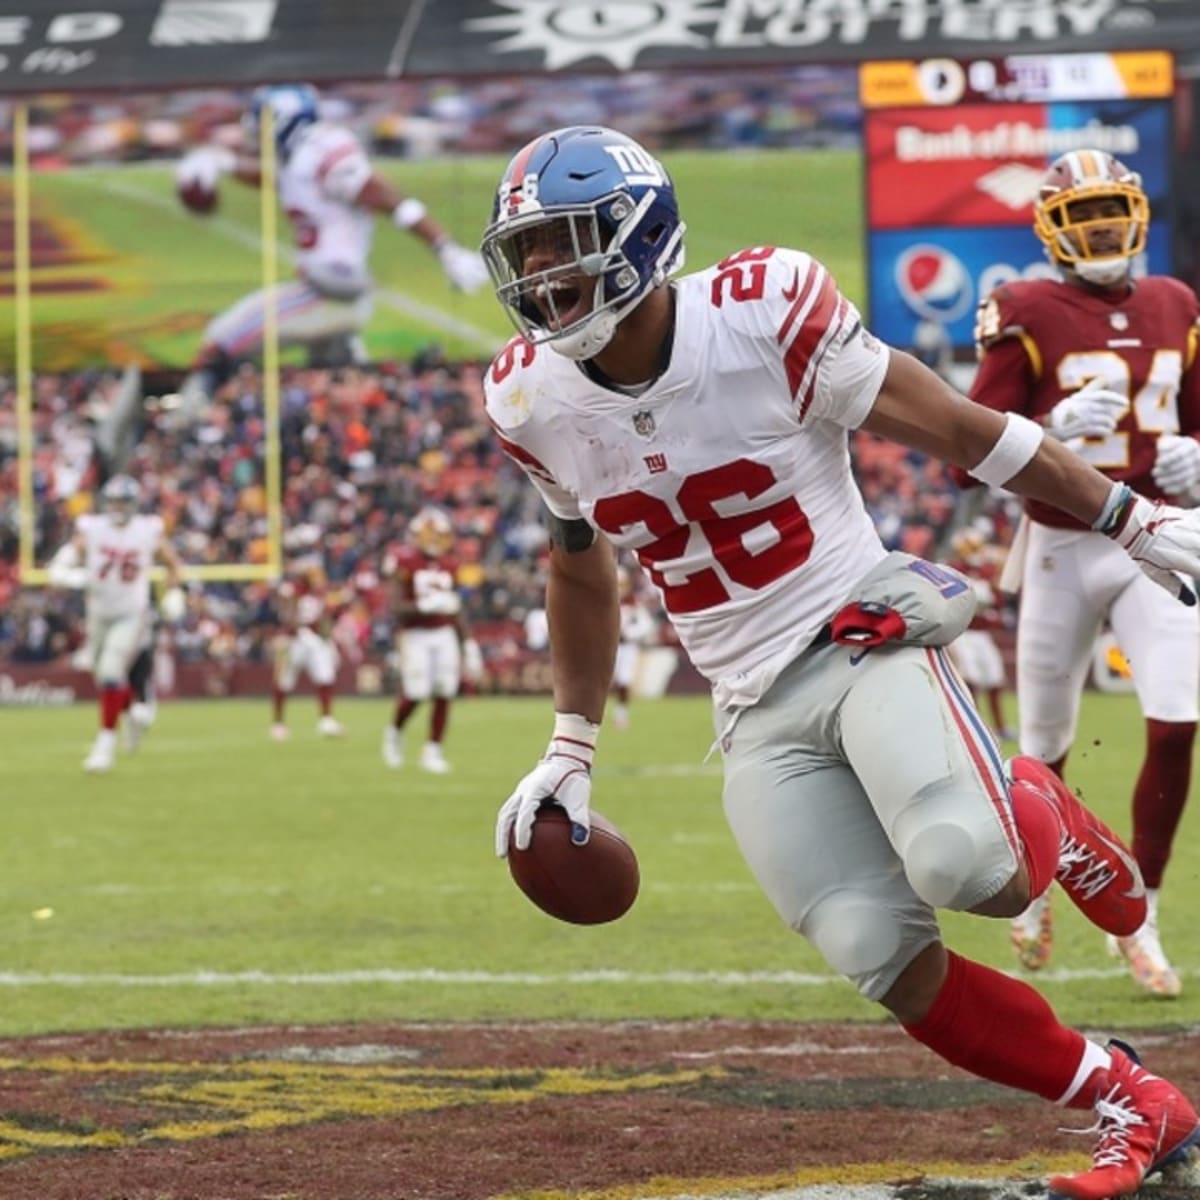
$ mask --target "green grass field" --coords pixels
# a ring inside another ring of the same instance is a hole
[[[457,770],[443,778],[382,768],[377,744],[390,707],[383,701],[348,702],[340,710],[350,734],[340,743],[317,740],[313,702],[301,696],[290,707],[291,742],[270,742],[266,700],[166,704],[142,749],[107,776],[84,776],[79,767],[95,726],[93,709],[3,710],[4,754],[0,775],[6,827],[0,858],[0,921],[5,951],[0,977],[0,1035],[88,1028],[390,1019],[739,1017],[879,1019],[880,1011],[860,1000],[771,911],[739,858],[721,814],[719,767],[701,764],[712,736],[707,704],[700,698],[637,703],[631,731],[604,730],[596,774],[594,804],[623,828],[640,853],[643,892],[628,916],[608,927],[572,928],[542,915],[522,897],[490,850],[494,810],[545,745],[550,702],[536,699],[470,699],[455,708],[447,748]],[[1068,1021],[1095,1027],[1183,1024],[1200,1019],[1200,935],[1193,917],[1200,892],[1200,817],[1193,806],[1179,837],[1163,909],[1164,940],[1188,979],[1184,998],[1171,1004],[1147,999],[1104,953],[1103,939],[1059,896],[1056,959],[1042,986]],[[1132,697],[1088,696],[1072,780],[1118,829],[1128,832],[1128,797],[1141,747],[1141,723]],[[950,945],[1008,969],[1007,923],[952,915],[945,923]],[[424,712],[409,726],[410,761],[424,735]]]
[[[138,357],[184,367],[193,358],[207,320],[261,284],[259,193],[226,180],[218,212],[208,217],[191,216],[175,199],[172,170],[161,165],[36,173],[31,189],[38,285],[33,306],[35,368],[47,370],[88,363],[122,363]],[[854,300],[863,298],[860,161],[857,152],[682,153],[668,157],[688,227],[688,260],[697,269],[747,245],[769,243],[799,246],[820,256]],[[487,356],[513,332],[490,291],[466,297],[450,289],[435,258],[419,241],[379,221],[371,260],[379,291],[366,339],[372,358],[403,356],[432,341],[441,344],[452,357]],[[379,165],[402,190],[420,196],[460,241],[478,245],[504,161],[499,157]],[[0,369],[10,369],[13,352],[13,305],[0,305]],[[280,277],[291,277],[290,229],[280,226]],[[61,290],[84,281],[91,290]]]

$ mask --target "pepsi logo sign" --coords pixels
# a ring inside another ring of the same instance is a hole
[[[958,257],[943,247],[922,242],[907,248],[896,258],[895,281],[901,297],[913,312],[924,319],[945,324],[958,320],[973,308],[974,291],[968,270]]]

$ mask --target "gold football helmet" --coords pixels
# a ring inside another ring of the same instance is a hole
[[[1086,281],[1101,285],[1116,283],[1128,275],[1132,259],[1144,250],[1151,211],[1139,175],[1105,151],[1082,149],[1063,154],[1050,165],[1041,184],[1034,205],[1034,229],[1052,261]]]

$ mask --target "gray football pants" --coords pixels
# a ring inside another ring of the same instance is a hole
[[[940,937],[934,909],[968,910],[999,892],[1017,870],[1019,846],[998,749],[943,649],[897,645],[867,652],[829,644],[807,651],[787,667],[760,703],[743,711],[723,738],[725,813],[745,860],[780,915],[869,999],[881,1000],[915,956]],[[728,730],[730,715],[717,713],[718,727]]]

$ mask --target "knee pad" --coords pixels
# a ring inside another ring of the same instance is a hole
[[[935,821],[918,829],[904,849],[903,858],[906,874],[913,889],[924,902],[932,907],[961,911],[969,908],[985,897],[980,894],[980,873],[991,877],[994,872],[989,864],[981,873],[980,850],[968,829],[950,821]]]
[[[932,913],[918,904],[885,908],[865,896],[840,892],[823,897],[804,918],[800,932],[812,943],[832,969],[849,979],[865,998],[877,1001],[889,991],[903,970],[923,948],[938,937],[936,919]]]

